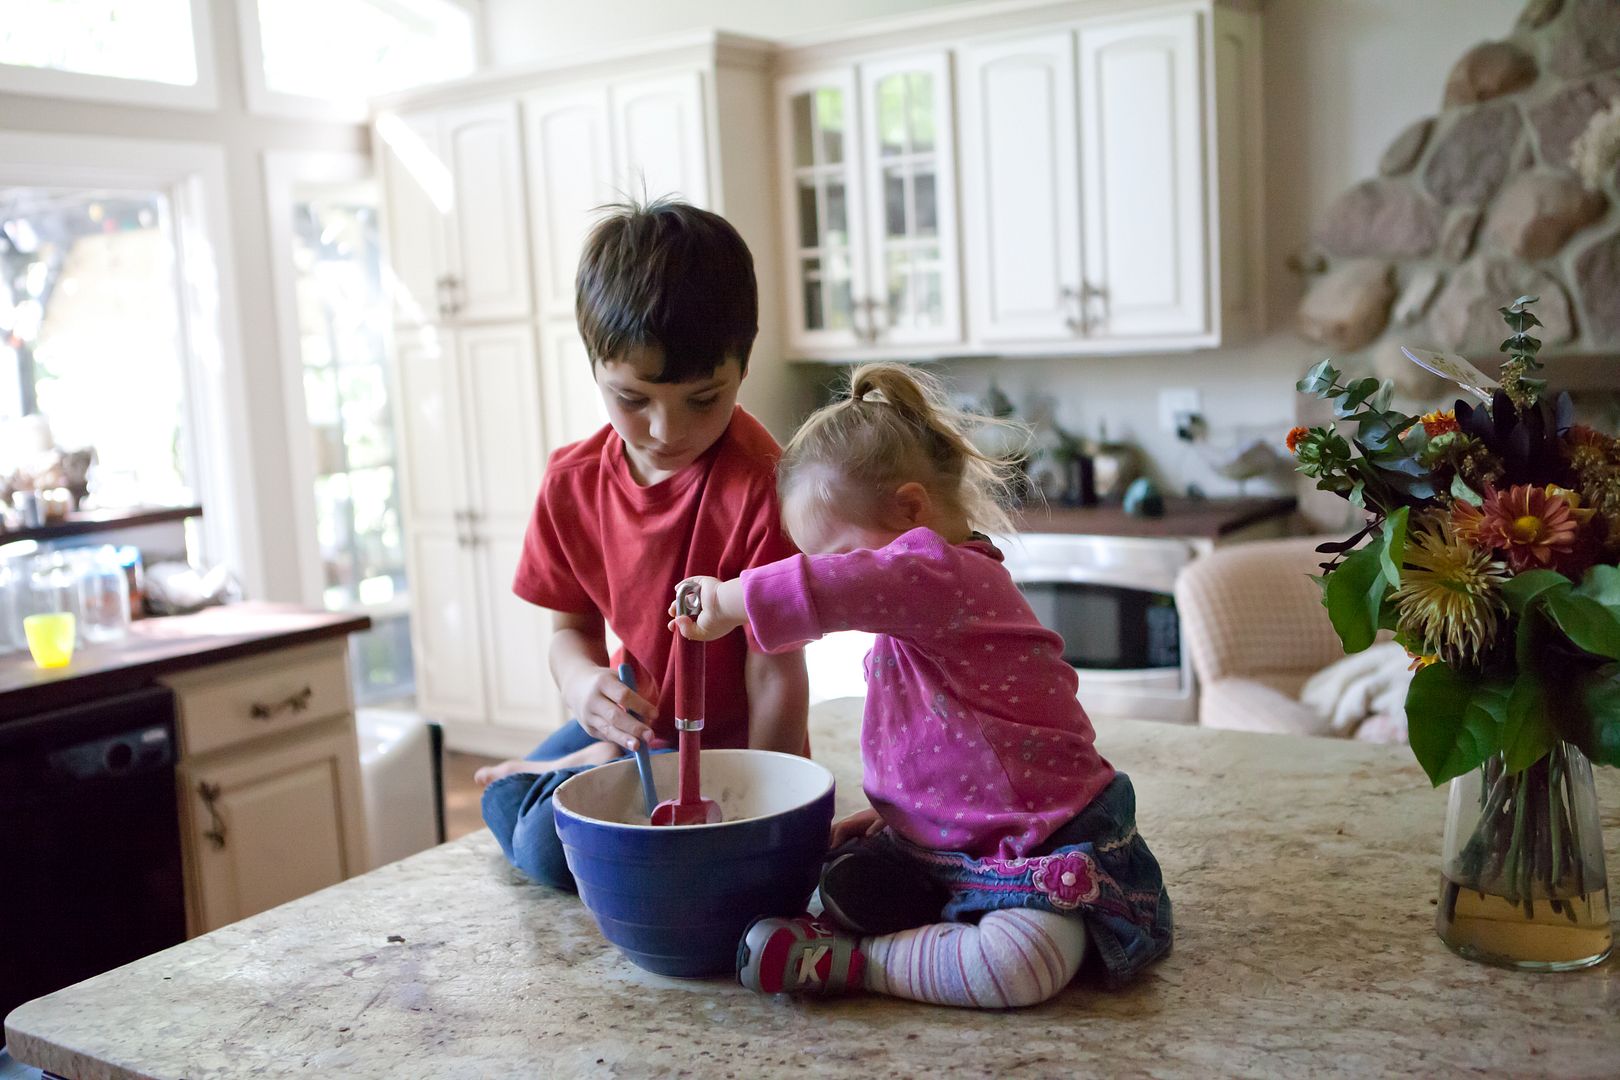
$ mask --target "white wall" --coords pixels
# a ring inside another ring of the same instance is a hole
[[[216,59],[219,105],[212,111],[123,106],[0,92],[0,129],[83,136],[106,136],[204,144],[222,148],[226,156],[228,207],[241,338],[241,352],[226,354],[226,363],[241,363],[250,400],[248,431],[238,433],[239,448],[248,455],[261,530],[262,566],[235,568],[257,587],[254,598],[293,601],[301,598],[297,548],[291,537],[295,519],[276,331],[261,155],[272,150],[368,152],[368,135],[362,125],[277,119],[251,115],[245,107],[235,2],[214,2],[211,45]]]
[[[1294,422],[1296,401],[1292,382],[1321,352],[1290,331],[1301,284],[1284,266],[1288,254],[1306,249],[1311,223],[1342,190],[1375,173],[1377,161],[1390,140],[1411,121],[1438,110],[1450,66],[1471,45],[1509,32],[1523,0],[1269,0],[1263,6],[1268,291],[1272,332],[1252,343],[1187,355],[954,363],[950,369],[965,390],[979,390],[992,375],[1016,402],[1036,393],[1055,393],[1064,425],[1093,432],[1106,417],[1110,436],[1130,436],[1152,456],[1162,477],[1175,488],[1196,481],[1212,494],[1231,494],[1236,486],[1210,473],[1196,454],[1158,425],[1158,390],[1163,387],[1197,387],[1216,442],[1232,440],[1238,428],[1281,435]],[[771,37],[839,27],[855,20],[932,7],[967,8],[981,0],[947,3],[936,0],[824,0],[815,4],[784,0],[631,0],[593,5],[557,0],[486,0],[491,55],[498,63],[518,63],[564,52],[623,44],[633,37],[713,26]]]

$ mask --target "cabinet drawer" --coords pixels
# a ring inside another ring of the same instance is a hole
[[[263,656],[176,675],[163,680],[175,693],[182,754],[191,756],[353,712],[345,643],[338,641],[287,649]]]

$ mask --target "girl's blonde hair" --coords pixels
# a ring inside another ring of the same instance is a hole
[[[815,493],[822,507],[888,493],[908,482],[921,482],[932,497],[964,512],[971,529],[988,533],[1012,533],[1009,511],[1016,458],[988,453],[970,441],[969,432],[990,428],[1015,433],[1018,446],[1027,441],[1027,431],[1013,421],[968,413],[954,407],[936,377],[895,362],[860,365],[851,375],[847,397],[817,410],[800,428],[784,449],[777,476],[782,499],[802,480],[816,481]]]

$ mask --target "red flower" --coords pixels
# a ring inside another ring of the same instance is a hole
[[[1296,453],[1300,440],[1309,433],[1309,429],[1302,426],[1295,426],[1288,433],[1285,439],[1285,446],[1290,453]]]
[[[1504,492],[1487,492],[1472,538],[1481,546],[1502,551],[1515,573],[1538,566],[1549,567],[1561,556],[1571,554],[1576,548],[1578,522],[1566,498],[1549,494],[1544,488],[1516,485]]]
[[[1450,432],[1455,432],[1459,430],[1459,426],[1453,411],[1436,411],[1425,414],[1420,418],[1427,435],[1431,438]]]

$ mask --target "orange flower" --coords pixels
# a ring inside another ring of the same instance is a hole
[[[1295,426],[1288,433],[1285,439],[1285,446],[1290,453],[1297,453],[1298,444],[1309,432],[1308,428],[1301,426]]]
[[[1487,544],[1481,542],[1481,528],[1483,524],[1483,515],[1481,509],[1460,498],[1452,503],[1451,518],[1454,535],[1460,539],[1489,548]],[[1495,493],[1487,486],[1486,497],[1490,497]]]
[[[1549,495],[1546,489],[1517,484],[1504,492],[1489,492],[1485,499],[1474,539],[1480,546],[1503,551],[1515,573],[1537,566],[1552,566],[1556,556],[1571,553],[1576,545],[1578,524],[1569,504],[1561,495]]]
[[[1450,432],[1455,432],[1459,430],[1459,425],[1452,410],[1435,411],[1422,415],[1420,419],[1427,434],[1431,438]]]

